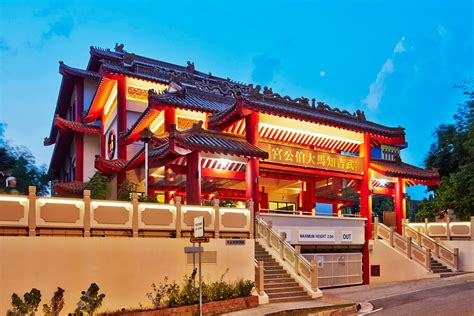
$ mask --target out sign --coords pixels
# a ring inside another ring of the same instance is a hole
[[[344,242],[352,242],[352,232],[342,232],[341,235],[341,241]]]

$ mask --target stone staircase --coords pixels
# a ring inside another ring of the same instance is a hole
[[[256,242],[255,245],[255,260],[264,262],[264,290],[269,297],[269,303],[302,301],[311,299],[305,290],[280,266],[276,260],[272,258],[270,254],[267,253],[263,247]]]
[[[443,273],[452,272],[452,270],[447,267],[432,257],[431,258],[431,269],[433,273]]]

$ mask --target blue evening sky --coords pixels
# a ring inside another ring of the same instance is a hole
[[[368,118],[384,125],[405,127],[409,148],[403,151],[403,161],[420,166],[432,140],[432,131],[441,123],[450,122],[463,95],[452,85],[473,75],[473,28],[474,14],[473,1],[211,1],[207,2],[169,1],[15,1],[3,0],[0,5],[0,121],[7,124],[6,136],[13,144],[29,146],[40,163],[49,163],[52,147],[42,147],[43,140],[49,133],[61,79],[57,69],[59,60],[75,67],[86,67],[90,45],[113,49],[115,42],[123,43],[128,51],[180,64],[194,60],[197,69],[239,81],[259,83],[273,87],[274,91],[295,97],[304,96],[326,102],[330,105],[352,111],[359,108],[365,111]],[[416,198],[422,198],[424,187],[409,190]]]

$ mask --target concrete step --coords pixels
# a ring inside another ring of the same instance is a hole
[[[310,297],[307,295],[301,296],[282,298],[269,298],[269,302],[272,303],[276,303],[291,302],[302,301],[306,301],[310,300]]]
[[[272,277],[264,278],[264,285],[267,286],[267,285],[269,286],[272,284],[277,284],[291,282],[295,282],[294,279],[289,276],[284,277],[280,277],[270,276]]]
[[[298,286],[299,288],[299,284],[291,279],[289,280],[291,281],[281,282],[270,282],[264,283],[265,287],[265,289],[281,288],[288,287],[293,287]]]
[[[276,297],[272,295],[274,294],[281,293],[286,293],[290,292],[293,293],[297,292],[301,292],[306,293],[298,286],[291,286],[293,287],[288,287],[270,288],[265,288],[265,291],[269,296]]]
[[[299,291],[292,291],[276,293],[267,293],[270,298],[285,298],[296,297],[307,296],[307,293],[304,291],[300,289]]]

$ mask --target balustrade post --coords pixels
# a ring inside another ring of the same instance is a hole
[[[378,232],[379,221],[378,216],[375,216],[374,219],[373,230],[374,228],[374,240],[378,240],[379,239]]]
[[[474,240],[474,216],[471,216],[470,219],[470,228],[471,240]]]
[[[295,251],[297,254],[301,254],[301,245],[295,245]]]
[[[285,261],[284,250],[284,242],[281,240],[279,240],[280,248],[280,255],[282,260]]]
[[[269,228],[267,226],[267,241],[270,248],[272,248],[271,237],[271,232]]]
[[[446,214],[446,227],[447,239],[448,241],[451,240],[450,223],[450,219],[448,214]]]
[[[429,271],[431,271],[431,249],[427,248],[425,253],[426,253],[427,260],[426,263],[426,269]]]
[[[459,268],[459,248],[454,248],[453,253],[454,251],[454,266],[457,271]]]
[[[428,236],[429,236],[428,224],[428,220],[426,217],[424,220],[424,231],[425,229],[424,233]]]
[[[434,244],[434,253],[435,257],[439,258],[440,257],[439,246],[439,245],[436,241]]]
[[[28,230],[29,228],[28,235],[31,236],[36,236],[36,187],[34,186],[29,186],[28,190],[29,190],[28,198],[29,202],[28,219]]]
[[[405,219],[403,225],[402,232],[403,236],[406,236],[406,232],[408,228],[409,219]]]
[[[417,242],[420,247],[422,246],[422,235],[420,231],[417,231]]]
[[[311,288],[313,291],[317,291],[318,289],[318,267],[317,262],[314,257],[313,258],[311,261]]]
[[[411,237],[407,237],[407,257],[410,259],[412,259],[411,252],[412,243],[412,239]]]
[[[389,240],[391,248],[392,247],[394,247],[394,236],[396,228],[392,226],[391,228],[390,226],[390,235]]]
[[[181,197],[179,196],[177,196],[173,199],[175,200],[176,214],[176,238],[181,238],[181,222],[182,214],[181,201]]]
[[[214,238],[218,239],[220,236],[220,223],[221,219],[220,214],[219,199],[214,199]]]
[[[259,296],[263,296],[264,294],[264,262],[262,261],[258,261],[257,267],[258,273],[258,279],[256,280],[257,284],[257,288]]]
[[[91,205],[90,190],[84,190],[83,194],[84,208],[84,237],[90,237],[91,235]]]
[[[138,237],[138,228],[139,224],[138,215],[138,194],[134,192],[133,194],[132,192],[132,236],[134,237]]]

